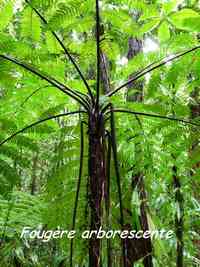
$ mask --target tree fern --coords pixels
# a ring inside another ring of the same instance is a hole
[[[199,58],[198,30],[199,6],[195,1],[188,3],[153,1],[155,2],[121,0],[111,1],[88,0],[84,1],[25,0],[17,10],[10,7],[15,1],[3,1],[0,16],[0,86],[1,110],[0,129],[0,140],[1,192],[0,201],[1,217],[1,257],[3,266],[82,266],[98,267],[110,265],[128,267],[133,265],[146,267],[175,265],[176,257],[184,257],[184,264],[192,267],[191,255],[196,258],[196,252],[192,248],[195,242],[189,239],[189,228],[197,235],[199,222],[198,207],[191,198],[192,193],[198,201],[199,159],[198,137],[199,119],[198,94],[199,80]],[[79,234],[86,229],[97,230],[101,227],[129,231],[129,227],[143,229],[145,219],[150,229],[159,228],[172,229],[177,233],[177,219],[180,202],[173,184],[175,178],[181,180],[181,188],[177,190],[185,195],[185,251],[174,253],[180,238],[175,234],[171,240],[149,240],[154,249],[150,256],[139,241],[117,238],[109,241],[96,239],[83,240]],[[25,225],[37,230],[39,224],[42,229],[76,229],[78,236],[73,242],[65,238],[50,241],[45,244],[39,240],[32,240],[27,237],[19,238],[22,229]],[[129,40],[138,39],[142,46],[136,56],[129,61]],[[102,71],[110,82],[108,91],[104,95]],[[127,95],[141,95],[141,103],[128,101]],[[103,58],[107,60],[109,71],[102,68]],[[134,187],[137,177],[141,184]],[[5,22],[1,21],[5,12]],[[133,247],[137,250],[133,256]]]

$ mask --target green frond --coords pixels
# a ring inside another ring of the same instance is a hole
[[[5,86],[5,88],[9,88],[13,86],[14,86],[15,82],[15,80],[13,76],[13,73],[9,70],[11,70],[11,68],[10,64],[0,59],[0,83],[4,89]]]
[[[7,26],[11,20],[13,16],[13,7],[14,1],[1,1],[0,4],[0,31],[4,30]]]
[[[0,31],[0,52],[3,53],[7,53],[11,51],[15,48],[16,42],[13,38],[13,41],[8,34],[2,33]]]
[[[56,106],[52,107],[51,107],[46,110],[40,115],[40,119],[46,118],[50,116],[56,115],[57,114],[63,110],[66,104],[64,103],[62,103]]]
[[[39,17],[35,13],[32,9],[31,7],[27,6],[24,10],[22,15],[21,24],[21,36],[31,40],[39,42],[41,35],[41,22]]]
[[[16,169],[8,164],[7,162],[1,159],[0,160],[0,171],[1,187],[1,192],[5,191],[4,190],[4,182],[7,186],[8,184],[12,187],[11,188],[20,181],[20,178],[16,171]],[[3,182],[2,180],[3,178]]]
[[[10,146],[1,146],[0,149],[0,158],[8,160],[12,160],[15,164],[15,165],[19,166],[24,169],[24,168],[28,168],[30,165],[30,159],[26,158],[26,156],[24,155],[20,155],[18,147]]]
[[[74,20],[74,18],[79,16],[80,5],[82,4],[82,1],[78,0],[70,0],[70,1],[58,3],[56,9],[53,13],[49,21],[49,27],[54,30],[61,26],[65,23],[69,24],[68,23]]]
[[[4,227],[6,223],[6,235],[8,238],[12,238],[17,235],[20,235],[23,228],[28,226],[29,227],[36,228],[43,223],[43,213],[45,206],[42,200],[38,197],[32,196],[28,193],[17,191],[13,191],[11,194],[11,199],[9,201],[1,197],[0,200],[0,209],[1,213],[0,220],[0,235],[5,231]],[[6,212],[10,209],[9,215],[7,219],[8,213]]]
[[[57,41],[50,31],[46,31],[45,35],[45,39],[48,51],[53,54],[56,54],[60,52],[61,51],[61,47],[59,45]]]
[[[42,8],[47,9],[49,8],[57,2],[56,0],[32,0],[30,1],[33,6],[37,8]]]
[[[15,136],[11,141],[10,139],[10,143],[16,144],[18,146],[22,148],[22,147],[32,151],[38,151],[38,147],[34,140],[26,136],[22,135],[17,135],[19,136]]]
[[[1,134],[3,130],[4,131],[8,133],[11,133],[17,130],[17,126],[13,120],[8,119],[4,118],[0,118],[0,126]]]

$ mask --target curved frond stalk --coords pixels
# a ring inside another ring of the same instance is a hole
[[[73,213],[72,226],[72,230],[74,230],[75,229],[76,219],[78,204],[79,199],[79,195],[81,183],[82,174],[83,166],[84,148],[84,133],[83,122],[81,122],[80,131],[81,138],[80,143],[80,158],[79,173],[77,185],[75,201],[74,206]],[[73,249],[74,239],[71,239],[70,248],[70,267],[73,267]]]
[[[109,103],[104,107],[103,108],[101,112],[102,115],[104,112],[107,112],[105,111],[111,107],[111,103]]]
[[[0,54],[0,58],[4,58],[3,59],[11,62],[23,68],[39,77],[55,87],[66,94],[71,97],[78,102],[88,110],[87,103],[84,98],[80,97],[75,91],[69,88],[55,79],[45,74],[31,66],[25,63],[24,63],[17,59],[13,58],[9,56]]]
[[[140,119],[138,115],[136,114],[135,113],[135,117],[137,121],[139,126],[143,132],[144,132],[144,131],[141,120]]]
[[[80,68],[76,62],[73,58],[64,44],[58,36],[53,30],[50,30],[52,34],[58,42],[71,62],[74,66],[75,68],[82,80],[85,85],[92,100],[94,103],[94,97],[88,83],[87,82],[85,78],[80,69]],[[30,6],[43,22],[44,24],[48,25],[48,23],[47,21],[37,9],[31,4],[29,0],[25,0],[26,3]]]
[[[162,115],[153,114],[149,113],[137,112],[129,110],[124,109],[120,109],[116,108],[118,109],[113,109],[113,111],[112,112],[125,113],[136,115],[150,117],[154,118],[158,118],[168,120],[184,123],[182,124],[188,124],[194,126],[200,127],[200,124],[195,123],[190,121],[179,118],[170,117]],[[111,114],[111,110],[110,112]]]
[[[155,64],[156,63],[152,63],[140,71],[136,73],[136,75],[131,79],[126,82],[117,88],[107,94],[107,96],[111,97],[113,95],[119,91],[120,90],[142,77],[156,69],[157,69],[167,64],[168,63],[173,61],[183,56],[196,50],[200,48],[200,46],[197,46],[181,53],[179,53],[172,57],[169,57],[169,56],[162,60],[161,61],[160,63],[154,66],[151,66]]]
[[[27,96],[23,102],[21,103],[20,107],[22,108],[25,104],[28,100],[29,102],[29,100],[33,95],[38,94],[36,93],[43,89],[53,87],[49,85],[45,85],[47,86],[42,86],[35,90],[28,96]],[[84,97],[88,97],[82,93],[78,92],[79,91],[74,90],[76,93],[82,95]],[[89,107],[89,102],[88,105]]]
[[[91,101],[90,97],[87,95],[74,89],[74,90],[78,96],[79,94],[80,98],[81,96],[83,100],[84,98],[84,100],[87,104],[88,108],[90,107]]]
[[[26,103],[30,100],[30,98],[36,94],[38,94],[36,93],[43,89],[53,87],[50,85],[45,85],[47,86],[42,86],[35,90],[29,95],[28,95],[20,105],[21,108],[23,108]],[[85,95],[81,93],[76,91],[76,92],[81,94],[86,97]],[[89,101],[88,103],[88,108],[89,106]],[[15,114],[17,112],[16,110]]]
[[[29,129],[33,127],[49,120],[55,119],[61,117],[77,114],[83,113],[87,113],[84,111],[73,111],[71,112],[65,113],[51,116],[47,118],[43,119],[42,119],[31,124],[25,127],[11,135],[7,138],[1,142],[0,141],[0,146],[1,146],[9,141],[15,137],[19,134],[24,132]]]
[[[97,67],[96,65],[97,70],[96,87],[96,107],[98,107],[99,103],[100,87],[100,71],[101,65],[100,67],[101,58],[100,60],[101,55],[100,54],[100,22],[99,5],[99,0],[96,0],[96,45],[97,61]]]
[[[123,205],[121,187],[121,179],[120,175],[118,158],[117,153],[117,148],[115,130],[115,124],[113,108],[111,105],[111,111],[110,109],[111,115],[110,121],[111,133],[111,140],[113,155],[114,165],[117,181],[117,185],[119,198],[120,210],[120,222],[122,230],[123,230],[124,226],[124,222]],[[126,245],[124,241],[125,240],[122,240],[123,252],[123,266],[126,267],[127,265],[126,257],[127,251]]]

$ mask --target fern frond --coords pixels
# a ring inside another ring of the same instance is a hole
[[[5,219],[7,219],[6,226],[6,233],[5,231],[6,236],[14,238],[12,237],[16,236],[16,232],[19,236],[20,235],[23,228],[28,226],[34,228],[36,228],[43,223],[43,211],[45,207],[44,203],[39,197],[33,196],[27,193],[18,191],[13,191],[12,194],[12,207],[8,219],[7,216],[7,212],[10,206],[10,201],[1,197],[0,200],[0,209],[1,213],[0,218],[0,235],[4,231]]]
[[[21,23],[21,31],[22,37],[24,37],[32,39],[34,41],[38,41],[40,40],[41,32],[41,25],[40,20],[37,15],[33,12],[32,8],[28,6],[23,12]]]
[[[4,52],[8,53],[8,52],[12,51],[15,46],[16,43],[14,39],[12,40],[10,36],[6,34],[2,33],[0,33],[0,52]]]
[[[65,3],[59,3],[57,6],[57,8],[51,17],[49,21],[49,25],[51,29],[55,30],[66,22],[73,21],[74,17],[78,17],[80,14],[80,6],[82,2],[78,0],[72,0]]]
[[[38,8],[42,8],[47,9],[49,8],[56,3],[56,0],[32,0],[31,2],[33,6],[37,7]]]
[[[40,119],[46,118],[46,117],[54,115],[60,111],[63,110],[66,104],[64,103],[57,105],[53,107],[49,108],[43,112],[40,116]]]
[[[8,1],[3,4],[2,0],[0,6],[0,31],[4,30],[11,20],[13,16],[13,7],[14,1]]]
[[[0,177],[2,176],[6,179],[6,183],[7,182],[12,186],[16,184],[20,181],[20,178],[17,173],[16,170],[5,161],[0,159]],[[2,182],[1,180],[1,184],[2,186]]]
[[[2,131],[10,132],[15,131],[17,130],[17,126],[12,120],[3,118],[0,118],[0,130],[2,134]]]
[[[19,154],[19,149],[11,146],[3,146],[1,147],[0,148],[0,158],[8,160],[11,160],[16,163],[15,164],[20,166],[20,167],[24,169],[24,168],[28,168],[30,165],[30,160],[26,157]]]
[[[34,140],[26,136],[17,136],[11,141],[14,143],[18,146],[21,147],[23,147],[29,150],[37,152],[38,151],[38,147]]]

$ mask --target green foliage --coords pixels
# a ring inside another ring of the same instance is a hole
[[[31,7],[26,7],[28,8],[24,9],[21,20],[21,36],[26,38],[30,38],[34,41],[39,41],[41,36],[41,27],[40,18],[38,18],[37,14],[34,13]]]
[[[68,24],[70,22],[68,21],[73,21],[76,16],[79,16],[80,8],[80,7],[82,3],[81,1],[77,1],[71,0],[73,1],[61,2],[63,1],[58,2],[54,11],[49,21],[49,27],[53,29],[54,30],[62,26],[67,21]]]
[[[5,3],[1,2],[0,11],[0,31],[4,30],[9,23],[12,18],[13,14],[13,4],[14,0],[13,2],[11,1],[5,1],[3,2]]]
[[[16,257],[23,266],[40,267],[58,266],[64,258],[69,265],[70,240],[51,240],[47,245],[37,240],[19,239],[23,226],[29,226],[35,230],[39,225],[45,229],[55,229],[59,226],[64,229],[71,229],[80,160],[80,122],[81,118],[87,123],[87,116],[73,116],[55,119],[27,130],[14,138],[0,148],[0,222],[1,246],[0,257],[2,266],[13,267]],[[200,180],[199,161],[199,129],[185,124],[160,119],[141,116],[137,117],[125,114],[116,114],[116,127],[119,163],[122,180],[122,189],[125,212],[125,220],[140,230],[140,207],[141,203],[137,189],[131,190],[133,176],[139,173],[143,174],[149,204],[148,219],[151,229],[174,229],[174,217],[179,208],[174,200],[173,175],[172,166],[177,167],[177,174],[180,179],[185,200],[185,239],[184,258],[186,266],[192,267],[199,263],[198,254],[198,247],[194,246],[199,240],[199,227],[200,223],[199,212],[199,184]],[[16,9],[17,1],[0,1],[0,54],[11,55],[56,79],[79,92],[86,94],[86,88],[52,32],[54,30],[79,66],[91,88],[95,93],[96,83],[95,1],[91,0],[80,1],[76,0],[33,0],[29,2],[47,19],[48,25],[43,22],[25,1]],[[100,48],[108,60],[110,84],[111,89],[116,88],[136,72],[151,63],[199,44],[200,20],[199,4],[195,1],[166,1],[106,0],[101,2],[101,37]],[[200,52],[195,51],[150,73],[142,78],[143,98],[142,102],[126,100],[129,91],[126,87],[110,99],[114,106],[141,112],[188,119],[199,124],[199,113],[195,119],[190,116],[194,105],[199,110]],[[50,85],[44,80],[1,58],[0,63],[0,141],[33,122],[56,114],[80,109],[79,105],[71,98]],[[87,168],[88,160],[87,125],[84,123],[84,136],[85,142],[84,163],[77,214],[76,229],[79,233],[88,226],[88,172]],[[153,240],[155,266],[175,266],[175,251],[176,241],[174,236],[169,242],[165,240]],[[114,167],[112,158],[111,171],[111,229],[120,229],[119,204]],[[87,245],[83,239],[75,239],[74,263],[81,267],[88,266]],[[131,37],[142,41],[144,48],[135,57],[126,62],[128,51],[128,42]],[[116,239],[113,243],[113,263],[118,267],[120,260],[120,242]],[[100,100],[102,105],[110,101],[107,96],[101,95]],[[141,91],[139,83],[134,86],[133,96]],[[103,262],[105,267],[106,255],[105,246],[103,246]],[[135,267],[144,265],[140,262],[136,262]],[[106,130],[110,129],[107,119]]]

